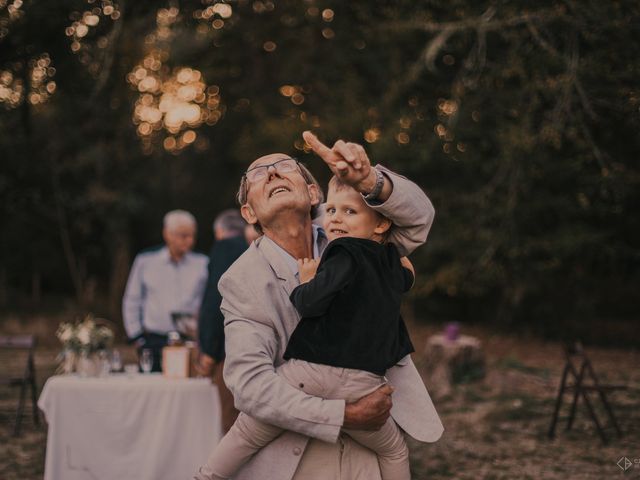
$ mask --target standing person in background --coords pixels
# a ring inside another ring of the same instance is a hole
[[[222,372],[225,357],[223,316],[220,310],[221,297],[217,285],[220,278],[234,261],[246,250],[249,240],[245,238],[245,228],[246,224],[238,209],[223,210],[216,218],[213,225],[215,241],[210,252],[208,270],[209,274],[198,320],[198,335],[200,351],[198,370],[201,375],[212,376],[214,382],[217,386],[220,398],[223,430],[227,432],[239,413],[234,407],[233,397],[223,381]]]
[[[175,210],[167,213],[164,218],[162,232],[165,245],[144,251],[137,255],[132,266],[124,295],[122,308],[124,325],[129,340],[137,346],[139,355],[143,349],[151,350],[153,357],[152,371],[161,371],[161,350],[167,343],[169,332],[175,330],[171,314],[179,312],[197,314],[201,303],[207,278],[207,256],[191,251],[195,242],[197,227],[196,221],[192,214],[183,210]]]

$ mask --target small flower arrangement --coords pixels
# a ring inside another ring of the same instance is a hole
[[[64,350],[70,351],[76,353],[94,353],[111,347],[114,337],[113,331],[107,326],[98,324],[92,314],[88,314],[83,321],[75,323],[65,322],[61,323],[56,333],[57,337],[61,341]]]
[[[61,369],[64,373],[70,373],[77,368],[76,364],[78,359],[84,357],[90,357],[102,350],[110,349],[114,339],[114,333],[108,326],[99,324],[92,314],[88,314],[81,322],[72,323],[68,322],[61,323],[57,330],[56,335],[62,344],[63,350],[61,357],[62,362]]]

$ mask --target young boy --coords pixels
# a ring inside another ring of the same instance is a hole
[[[386,383],[385,371],[414,350],[399,312],[402,293],[410,289],[414,279],[413,268],[406,258],[401,259],[395,246],[383,242],[392,222],[368,206],[357,191],[334,177],[330,181],[323,226],[330,242],[320,260],[306,259],[298,260],[300,285],[292,291],[290,298],[302,318],[291,337],[284,355],[286,361],[277,371],[292,385],[312,395],[330,399],[340,398],[352,403]],[[281,428],[260,422],[241,412],[236,422],[218,445],[207,461],[213,475],[211,480],[228,479],[254,454],[282,432]],[[378,454],[382,480],[410,480],[408,450],[403,435],[390,417],[380,431],[344,430],[348,435]]]

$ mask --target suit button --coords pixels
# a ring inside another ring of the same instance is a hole
[[[302,451],[299,447],[295,447],[294,449],[293,447],[293,453],[295,456],[299,456],[302,452]]]

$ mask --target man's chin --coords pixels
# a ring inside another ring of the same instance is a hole
[[[286,199],[284,194],[281,194],[282,198],[273,197],[269,199],[268,205],[268,209],[263,213],[262,218],[258,219],[262,225],[269,224],[281,217],[285,217],[294,214],[301,216],[308,215],[310,220],[310,213],[311,207],[310,203],[292,202],[290,197]]]

